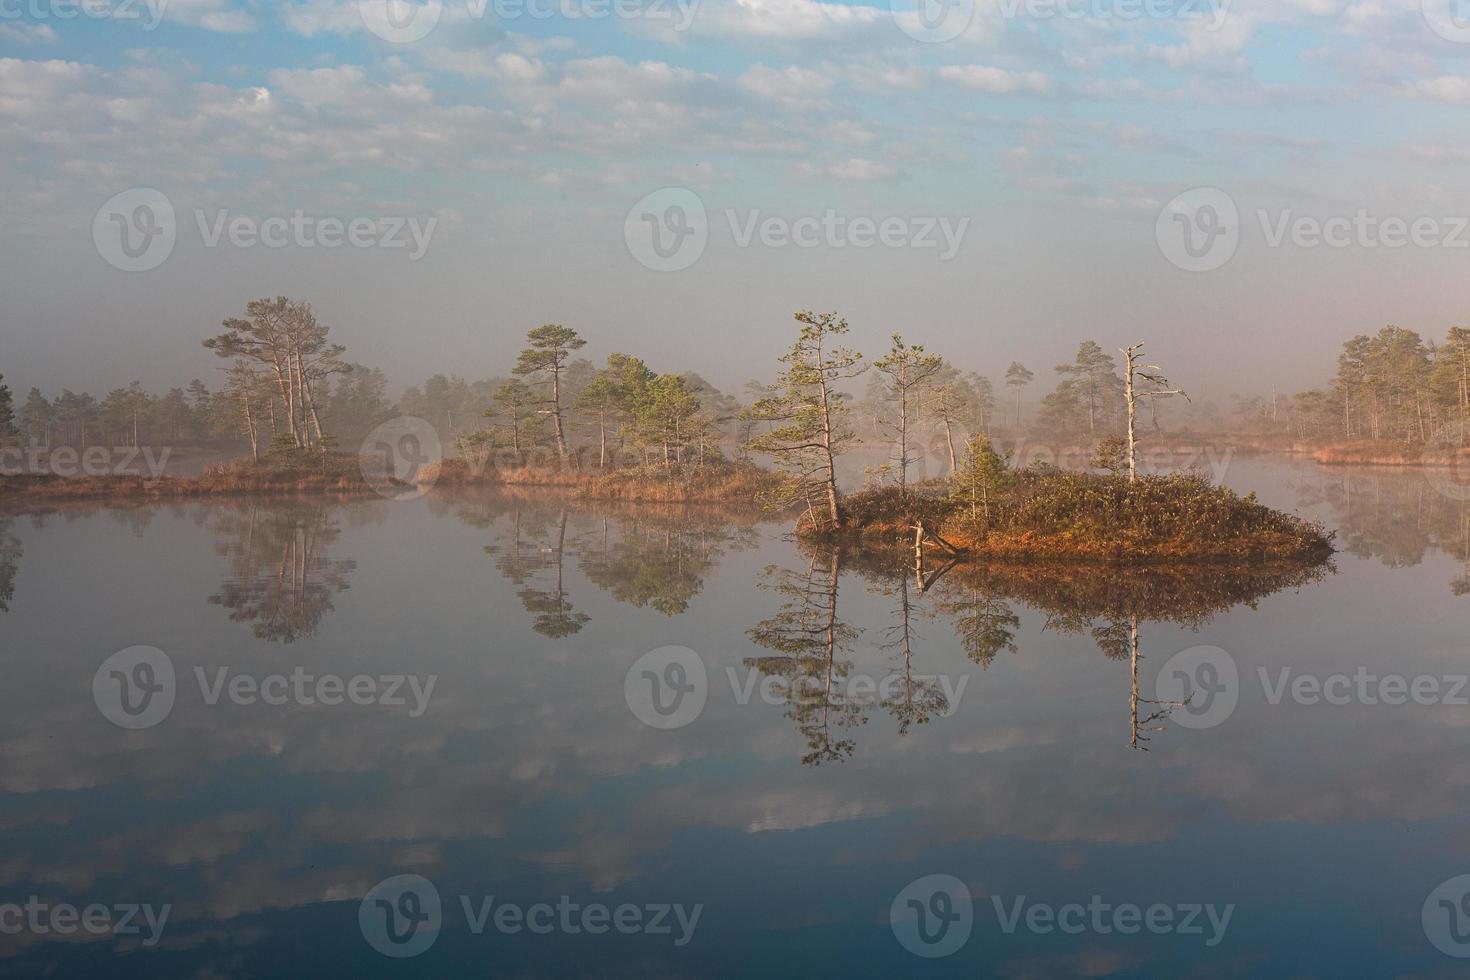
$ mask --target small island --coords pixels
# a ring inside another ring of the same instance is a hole
[[[843,499],[844,521],[840,528],[814,524],[807,515],[798,529],[803,536],[835,536],[856,540],[865,548],[899,547],[930,548],[943,556],[966,560],[1009,561],[1043,559],[1138,562],[1287,559],[1320,560],[1333,554],[1331,536],[1318,525],[1273,509],[1194,474],[1137,477],[1133,482],[1121,475],[1065,471],[1044,464],[1012,469],[985,440],[977,440],[968,448],[959,472],[950,481],[929,481],[905,488],[887,487],[866,490]]]

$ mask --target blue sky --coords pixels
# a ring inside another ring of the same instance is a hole
[[[1113,347],[1143,339],[1194,387],[1304,388],[1328,372],[1340,338],[1395,323],[1437,336],[1464,319],[1461,284],[1470,250],[1450,244],[1401,248],[1272,246],[1266,224],[1303,215],[1452,220],[1469,212],[1470,26],[1457,35],[1452,0],[1241,0],[1213,5],[1143,0],[1062,0],[1063,17],[1045,0],[968,0],[929,8],[937,41],[912,6],[778,0],[673,0],[594,20],[569,17],[599,0],[541,0],[546,17],[519,16],[505,4],[442,0],[435,29],[416,41],[380,37],[382,1],[134,0],[124,16],[62,17],[69,0],[0,0],[0,145],[3,149],[0,368],[12,384],[106,388],[136,378],[157,386],[216,369],[195,341],[253,297],[282,293],[312,300],[353,355],[405,385],[439,369],[477,377],[504,369],[525,329],[552,320],[581,328],[595,357],[624,348],[733,386],[770,372],[798,308],[841,309],[861,346],[876,350],[895,329],[995,378],[1016,358],[1048,375],[1085,338]],[[201,229],[225,216],[255,222],[300,211],[310,219],[434,222],[426,250],[208,244]],[[742,244],[734,231],[746,220],[815,218],[832,211],[840,220],[968,221],[954,256],[923,247]],[[156,269],[123,272],[100,254],[92,230],[105,201],[139,187],[161,192],[177,214],[176,245]],[[1239,245],[1223,267],[1190,273],[1169,260],[1156,223],[1172,201],[1194,188],[1220,188],[1240,210]],[[661,187],[692,191],[708,214],[708,245],[690,267],[650,270],[627,241],[630,207]]]

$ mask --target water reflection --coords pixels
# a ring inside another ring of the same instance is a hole
[[[894,892],[920,874],[950,870],[1001,894],[1242,900],[1241,922],[1226,951],[1239,973],[1307,949],[1420,948],[1418,905],[1458,840],[1470,780],[1458,764],[1463,710],[1300,711],[1248,699],[1228,726],[1159,735],[1169,705],[1150,701],[1150,669],[1219,617],[1203,641],[1229,647],[1250,677],[1257,666],[1328,670],[1373,654],[1376,589],[1422,590],[1422,580],[1372,564],[1373,579],[1347,575],[1248,617],[1224,614],[1275,592],[1316,584],[1330,571],[1277,565],[1192,567],[944,566],[917,574],[910,561],[791,546],[781,533],[709,511],[584,506],[467,498],[398,506],[204,506],[158,511],[144,541],[114,532],[110,517],[25,531],[27,574],[9,617],[12,683],[0,719],[0,813],[10,830],[7,882],[11,895],[174,903],[165,949],[132,954],[135,972],[193,976],[280,973],[283,955],[361,976],[390,968],[357,933],[356,900],[390,873],[423,873],[439,885],[453,910],[457,894],[710,902],[706,932],[685,952],[649,944],[614,949],[575,937],[469,936],[458,918],[415,968],[436,975],[493,970],[519,975],[753,975],[800,944],[821,945],[833,973],[912,972],[914,961],[894,944],[884,919]],[[205,704],[190,678],[231,641],[240,670],[441,674],[441,697],[418,719],[397,709]],[[699,646],[716,680],[744,664],[770,680],[779,705],[714,696],[698,722],[673,733],[640,726],[622,699],[625,672],[641,652],[667,642]],[[951,962],[954,975],[1071,975],[1121,961],[1136,975],[1190,975],[1209,962],[1149,937],[1043,938],[995,934]],[[173,716],[147,732],[113,731],[87,696],[92,672],[120,633],[133,642],[169,635],[182,686]],[[122,956],[49,937],[0,958],[0,974],[109,975]],[[231,571],[217,602],[258,636],[197,611],[198,591],[180,570],[209,569],[211,534]],[[1407,673],[1459,669],[1423,651],[1453,648],[1420,620],[1382,662]],[[115,576],[145,546],[179,603],[151,602],[158,580]],[[865,672],[897,679],[874,699],[855,696],[850,680]],[[971,676],[964,700],[931,683],[934,673]],[[96,565],[65,571],[79,542],[87,542]],[[257,656],[287,636],[295,638],[289,661]],[[1303,973],[1343,974],[1342,961],[1309,960]],[[515,636],[502,628],[508,615],[535,627]],[[80,608],[63,584],[97,599]]]
[[[618,602],[672,617],[683,615],[703,589],[706,578],[729,552],[752,548],[761,540],[756,525],[762,517],[759,511],[704,506],[628,505],[589,503],[550,505],[510,493],[466,498],[440,497],[434,504],[472,527],[490,532],[493,541],[483,547],[501,573],[518,587],[517,595],[525,611],[531,613],[535,632],[558,639],[580,633],[591,617],[575,608],[567,582],[568,565],[572,564],[586,581]]]
[[[846,760],[855,750],[855,742],[844,732],[867,721],[864,706],[841,687],[853,664],[841,657],[859,637],[861,631],[838,619],[839,586],[843,560],[843,550],[836,546],[810,549],[810,560],[804,569],[766,568],[759,587],[782,597],[779,612],[747,631],[756,644],[776,651],[776,655],[745,659],[745,666],[777,681],[773,690],[786,701],[786,716],[795,722],[808,747],[801,761],[806,766]]]
[[[13,600],[15,592],[15,582],[23,552],[20,539],[13,533],[15,521],[13,517],[0,516],[0,613],[9,612],[9,603]]]
[[[230,622],[249,623],[256,638],[286,644],[315,635],[322,622],[333,610],[333,595],[347,591],[356,561],[331,556],[330,551],[342,533],[336,508],[318,501],[256,502],[210,509],[208,530],[216,536],[215,552],[228,560],[229,574],[208,602],[228,610]]]
[[[1470,593],[1470,501],[1444,492],[1435,483],[1434,474],[1410,470],[1337,470],[1315,467],[1295,483],[1300,507],[1326,507],[1338,532],[1338,544],[1343,551],[1354,556],[1375,559],[1392,568],[1418,566],[1430,554],[1439,552],[1459,560],[1464,571],[1450,582],[1451,593],[1459,597]]]

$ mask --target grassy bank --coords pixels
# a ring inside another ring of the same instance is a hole
[[[157,500],[221,496],[321,494],[347,496],[375,493],[385,485],[407,488],[390,480],[371,482],[363,475],[357,456],[346,454],[274,454],[256,462],[246,458],[208,468],[201,476],[185,478],[169,477],[150,479],[135,475],[92,476],[18,475],[0,476],[0,506],[23,506],[30,503],[99,500]]]
[[[437,487],[480,486],[543,490],[589,500],[672,503],[754,503],[779,485],[779,478],[770,471],[745,461],[717,461],[699,465],[626,467],[617,469],[487,468],[479,470],[457,457],[425,470],[420,479]]]
[[[1130,484],[1124,477],[1062,471],[1040,466],[1006,472],[988,492],[989,505],[955,494],[950,483],[932,482],[910,487],[906,494],[889,486],[846,497],[844,536],[856,538],[866,546],[912,548],[916,521],[970,557],[1001,560],[1060,559],[1098,561],[1208,561],[1231,559],[1327,557],[1332,551],[1330,537],[1320,526],[1272,509],[1194,475],[1148,476]]]
[[[1313,460],[1326,465],[1361,465],[1366,466],[1446,468],[1470,467],[1470,448],[1458,449],[1451,447],[1418,445],[1388,442],[1356,441],[1323,447],[1313,452]]]

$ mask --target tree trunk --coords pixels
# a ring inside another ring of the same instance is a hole
[[[559,457],[564,467],[567,460],[568,454],[559,399],[559,364],[553,362],[552,369],[552,389],[553,415]]]
[[[839,505],[835,472],[835,461],[832,449],[832,422],[827,381],[822,366],[822,349],[819,343],[816,352],[816,360],[819,382],[820,404],[822,416],[822,444],[826,465],[825,490],[828,502],[830,518],[835,531],[841,529],[842,523]]]
[[[1134,389],[1134,355],[1131,350],[1126,352],[1125,394],[1127,413],[1127,451],[1128,479],[1131,484],[1136,481],[1136,458],[1135,427],[1136,401]]]

